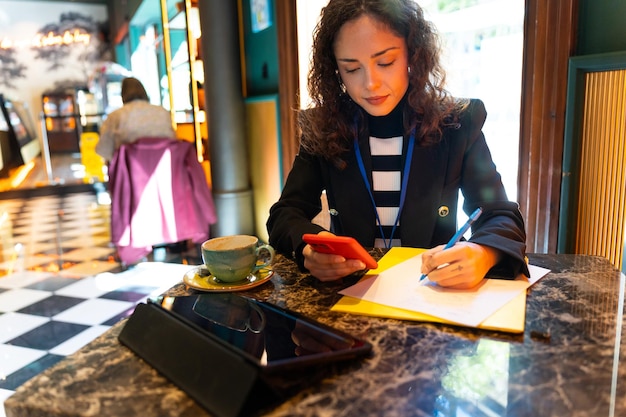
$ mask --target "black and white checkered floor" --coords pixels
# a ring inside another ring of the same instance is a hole
[[[98,204],[95,193],[83,192],[60,196],[44,196],[0,201],[0,417],[4,417],[3,401],[21,384],[87,344],[121,319],[131,314],[135,305],[150,296],[159,294],[180,281],[187,270],[202,262],[199,247],[193,244],[174,248],[158,248],[143,262],[124,270],[116,258],[115,249],[110,244],[110,206]]]

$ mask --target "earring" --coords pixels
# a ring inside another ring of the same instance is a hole
[[[335,70],[335,74],[341,90],[344,94],[346,93],[346,89],[345,85],[342,80],[338,70]]]
[[[411,72],[411,68],[412,67],[408,66],[408,74],[412,73]]]

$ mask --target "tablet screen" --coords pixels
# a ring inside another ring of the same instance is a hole
[[[151,301],[193,327],[232,349],[236,350],[249,360],[266,370],[271,371],[294,367],[301,367],[324,362],[348,359],[367,354],[371,349],[371,344],[294,312],[289,311],[267,303],[231,293],[207,293],[198,295],[180,296],[162,296]]]

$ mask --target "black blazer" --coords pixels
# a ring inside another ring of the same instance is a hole
[[[471,100],[469,106],[462,114],[458,125],[445,129],[442,140],[436,145],[428,147],[416,146],[413,154],[405,203],[400,220],[402,246],[428,248],[447,243],[457,230],[457,210],[459,190],[464,194],[464,211],[469,214],[479,207],[483,207],[483,213],[473,227],[470,241],[500,250],[504,255],[500,263],[489,272],[491,276],[513,278],[521,272],[529,275],[525,260],[525,228],[518,204],[508,200],[498,172],[493,162],[482,131],[486,115],[484,104],[479,100]],[[270,243],[278,252],[292,256],[303,269],[302,250],[304,246],[301,237],[303,233],[317,233],[324,229],[310,222],[321,210],[320,195],[326,189],[331,216],[331,231],[338,235],[352,236],[366,247],[373,247],[376,233],[375,210],[359,170],[353,150],[345,156],[346,168],[339,169],[323,158],[309,154],[301,149],[294,162],[279,201],[272,206],[267,223]],[[371,174],[371,158],[369,154],[368,136],[364,135],[359,142],[366,171]]]

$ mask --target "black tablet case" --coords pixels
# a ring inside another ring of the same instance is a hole
[[[274,388],[265,380],[259,368],[212,338],[198,331],[157,306],[152,304],[138,304],[119,336],[119,340],[184,391],[210,412],[220,417],[234,417],[248,414],[251,410],[257,410],[280,401],[286,394]]]

